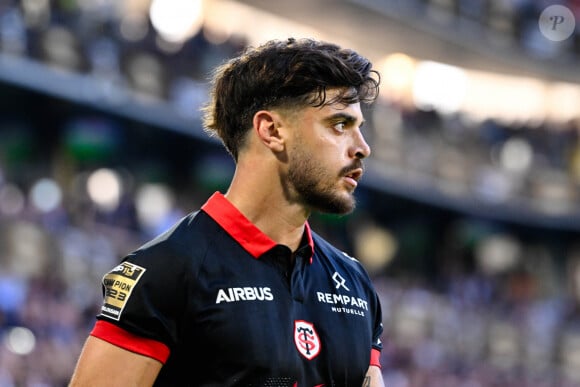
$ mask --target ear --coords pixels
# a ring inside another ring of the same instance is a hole
[[[253,126],[261,143],[271,149],[272,151],[279,152],[283,151],[284,147],[284,139],[279,129],[281,123],[281,119],[280,115],[274,112],[266,110],[262,110],[255,113],[253,120]]]

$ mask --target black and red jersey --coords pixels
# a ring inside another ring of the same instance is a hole
[[[274,242],[247,219],[221,193],[215,193],[200,210],[187,216],[166,232],[129,255],[103,278],[104,302],[92,335],[134,352],[157,359],[164,364],[156,382],[156,386],[361,386],[369,364],[378,365],[382,329],[380,303],[369,278],[360,263],[337,249],[306,227],[301,247],[294,253],[287,247]]]

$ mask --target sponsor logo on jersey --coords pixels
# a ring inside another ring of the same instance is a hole
[[[334,272],[331,278],[334,281],[336,292],[316,292],[316,300],[320,303],[327,304],[330,308],[331,312],[348,314],[361,316],[365,316],[368,309],[368,301],[362,298],[347,294],[336,293],[341,290],[351,292],[351,290],[345,278],[337,272]]]
[[[318,302],[329,305],[332,312],[350,314],[362,316],[365,316],[365,312],[368,311],[368,301],[358,297],[353,297],[348,295],[332,293],[316,292]]]
[[[346,280],[337,272],[335,272],[332,277],[332,278],[336,285],[336,289],[344,288],[346,291],[350,291],[350,289],[344,284],[346,284]]]
[[[321,343],[318,335],[312,323],[302,320],[295,320],[294,325],[294,341],[297,349],[302,356],[309,360],[311,360],[319,354],[321,349]]]
[[[216,298],[216,304],[219,304],[223,302],[229,303],[233,302],[246,301],[272,301],[274,298],[271,289],[268,287],[231,287],[233,288],[219,289]]]
[[[111,318],[115,320],[119,320],[122,312],[125,307],[134,287],[142,276],[146,269],[132,263],[127,262],[123,262],[108,273],[103,278],[103,283],[105,296],[101,311],[101,315]]]

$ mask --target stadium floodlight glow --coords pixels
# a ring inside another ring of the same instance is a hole
[[[189,37],[194,35],[201,29],[203,22],[203,13],[202,0],[152,0],[149,11],[149,15],[152,25],[161,37],[169,42],[178,43],[185,41]]]
[[[146,183],[138,188],[136,195],[136,204],[137,216],[140,223],[145,229],[152,230],[157,233],[163,227],[167,227],[166,223],[174,207],[174,197],[169,187],[163,184],[157,183]]]
[[[403,53],[394,53],[385,57],[379,64],[381,75],[381,83],[385,86],[380,89],[389,98],[399,99],[411,92],[416,64],[416,60]]]
[[[4,343],[7,349],[11,352],[18,355],[28,355],[35,349],[36,345],[36,338],[34,334],[30,329],[24,327],[20,327],[16,326],[9,329],[6,333],[4,337]]]
[[[534,153],[532,147],[528,141],[523,138],[513,137],[505,141],[500,150],[499,159],[502,167],[511,172],[521,174],[527,173],[532,166]]]
[[[114,211],[118,206],[122,192],[122,182],[120,176],[114,171],[106,168],[102,168],[93,172],[89,177],[87,183],[87,191],[93,202],[105,211]]]
[[[33,186],[30,192],[30,199],[35,208],[42,212],[47,213],[52,211],[60,206],[62,199],[62,194],[61,189],[57,182],[49,178],[40,178]]]
[[[413,97],[416,107],[424,109],[435,109],[443,113],[454,113],[461,109],[463,104],[468,82],[466,73],[460,68],[446,64],[429,61],[419,62],[416,68],[413,89]]]

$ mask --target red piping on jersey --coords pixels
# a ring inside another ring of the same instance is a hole
[[[219,192],[215,192],[201,208],[204,211],[218,223],[231,236],[247,251],[255,258],[259,258],[263,254],[278,244],[265,234],[259,229],[236,208],[224,195]],[[305,230],[308,240],[308,244],[311,249],[310,262],[312,262],[312,257],[314,249],[314,245],[309,224],[305,221]]]
[[[155,340],[142,337],[131,333],[109,322],[102,320],[98,320],[90,334],[90,335],[108,342],[114,345],[135,353],[152,358],[164,364],[168,359],[170,352],[169,348],[164,344]]]
[[[371,355],[370,364],[371,366],[375,366],[381,368],[380,357],[381,352],[378,350],[373,348],[372,350],[371,348]]]

